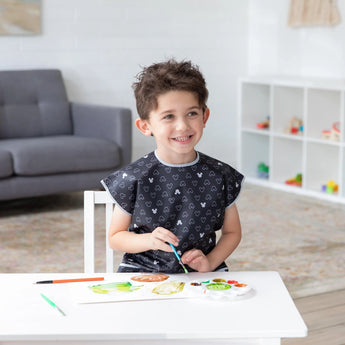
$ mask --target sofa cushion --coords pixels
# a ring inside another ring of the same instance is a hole
[[[0,149],[7,150],[12,154],[14,171],[16,175],[27,176],[75,172],[92,171],[111,169],[118,167],[121,163],[120,151],[118,145],[112,141],[96,138],[77,137],[69,136],[58,136],[18,139],[0,140]]]
[[[10,152],[3,150],[0,149],[0,178],[5,178],[10,176],[13,175],[13,169],[12,158]]]
[[[0,71],[0,138],[5,139],[42,136],[72,134],[72,123],[66,91],[60,70],[18,70],[16,71]]]

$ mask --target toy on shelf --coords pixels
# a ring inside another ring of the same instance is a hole
[[[288,128],[285,129],[285,133],[288,134],[292,134],[299,135],[303,133],[303,121],[300,119],[296,117],[292,117],[289,122],[289,124]]]
[[[334,194],[338,192],[338,184],[334,183],[336,182],[332,180],[329,180],[326,185],[322,185],[322,191],[327,193],[330,194]]]
[[[258,123],[256,124],[257,128],[262,129],[268,129],[270,124],[270,120],[269,115],[266,120]]]
[[[322,139],[330,140],[335,141],[340,141],[340,122],[335,122],[333,125],[331,130],[323,130],[321,135]]]
[[[302,174],[298,174],[293,178],[289,179],[285,181],[286,184],[300,187],[302,186]]]
[[[262,162],[258,164],[257,169],[257,174],[259,178],[263,178],[268,179],[269,175],[269,166]]]

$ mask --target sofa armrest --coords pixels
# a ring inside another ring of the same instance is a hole
[[[122,166],[129,164],[131,162],[132,144],[132,129],[131,110],[127,108],[76,103],[70,102],[73,126],[73,131],[74,135],[79,136],[96,137],[110,140],[115,142],[120,146],[122,155]]]

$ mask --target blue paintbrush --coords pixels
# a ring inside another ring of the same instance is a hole
[[[182,262],[180,257],[175,248],[172,244],[168,242],[171,247],[172,248],[175,255],[179,262],[179,263],[183,268],[185,273],[188,274],[188,271]]]

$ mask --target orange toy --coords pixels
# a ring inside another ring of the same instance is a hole
[[[266,118],[268,119],[259,123],[256,124],[257,128],[261,129],[265,129],[269,128],[270,122],[269,118]]]
[[[296,177],[289,179],[285,181],[286,184],[300,187],[302,186],[302,174],[297,174]]]

